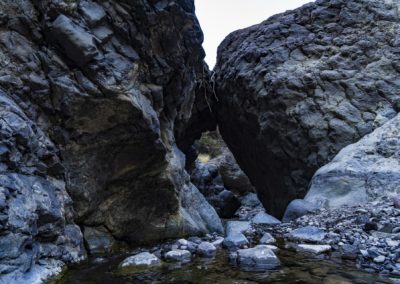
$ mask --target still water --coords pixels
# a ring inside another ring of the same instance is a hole
[[[220,250],[215,258],[207,259],[196,257],[191,263],[184,265],[169,264],[154,270],[135,272],[122,276],[118,272],[118,265],[127,255],[122,254],[107,258],[100,262],[94,258],[85,263],[75,267],[71,267],[64,276],[57,284],[117,284],[140,283],[200,283],[227,284],[235,283],[240,284],[249,283],[314,283],[333,284],[362,283],[400,283],[392,279],[381,277],[377,274],[364,272],[356,269],[354,262],[348,262],[326,256],[316,257],[302,255],[282,249],[278,254],[282,264],[279,269],[261,273],[241,271],[229,263],[226,251]]]

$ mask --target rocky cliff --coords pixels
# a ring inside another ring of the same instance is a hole
[[[399,74],[400,70],[399,36],[400,22],[398,1],[344,0],[324,0],[308,4],[298,9],[274,16],[262,23],[230,34],[219,47],[215,81],[219,102],[216,106],[219,128],[222,135],[238,162],[255,186],[264,206],[279,217],[290,200],[304,196],[311,178],[316,170],[327,163],[345,146],[353,143],[394,117],[399,110],[400,92]]]
[[[194,12],[194,5],[192,0],[160,1],[153,0],[133,1],[48,0],[42,1],[6,0],[0,2],[0,101],[1,109],[0,132],[0,273],[12,278],[35,269],[46,261],[55,261],[58,268],[62,263],[78,261],[85,257],[81,228],[88,237],[97,235],[108,240],[107,245],[116,240],[135,244],[184,235],[223,230],[215,211],[191,183],[185,169],[185,157],[180,150],[187,150],[204,128],[213,128],[215,124],[212,119],[203,125],[199,117],[209,112],[204,95],[209,70],[203,61],[204,53],[201,45],[203,36]]]

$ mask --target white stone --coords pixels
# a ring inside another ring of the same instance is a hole
[[[165,254],[165,258],[170,261],[182,262],[186,262],[190,261],[191,257],[191,253],[187,250],[184,250],[177,249],[170,251]]]
[[[161,265],[161,262],[159,258],[153,254],[152,254],[148,252],[144,252],[131,256],[125,259],[121,262],[120,267],[122,268],[130,266],[157,266]]]
[[[316,245],[304,244],[300,244],[296,246],[296,250],[299,252],[306,252],[315,254],[319,254],[326,253],[332,250],[330,245]]]

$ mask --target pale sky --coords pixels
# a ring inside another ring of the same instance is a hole
[[[261,22],[275,14],[294,9],[308,2],[314,2],[311,0],[195,0],[196,8],[196,13],[201,25],[205,39],[203,45],[207,55],[206,60],[211,69],[215,64],[217,47],[230,32],[250,26]]]

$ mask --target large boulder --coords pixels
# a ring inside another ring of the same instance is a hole
[[[306,196],[305,200],[321,206],[332,207],[338,207],[344,205],[356,205],[374,200],[379,197],[386,196],[395,196],[400,193],[400,115],[397,116],[356,143],[348,146],[341,150],[337,156],[328,164],[317,171],[312,180],[309,191]]]
[[[231,33],[219,47],[215,79],[218,102],[215,106],[220,132],[239,164],[256,188],[259,196],[267,211],[281,217],[290,200],[304,197],[309,183],[316,170],[327,163],[344,147],[353,143],[394,117],[399,109],[400,93],[400,82],[398,78],[400,69],[399,38],[400,19],[397,14],[400,5],[397,1],[371,0],[319,0],[292,11],[277,15],[257,25]]]
[[[88,241],[95,249],[109,246],[115,239],[133,244],[192,234],[202,234],[213,231],[224,231],[215,211],[192,184],[185,170],[185,158],[183,154],[203,130],[216,126],[205,101],[204,90],[209,73],[203,60],[204,52],[201,46],[203,36],[194,12],[193,0],[155,1],[106,1],[0,0],[0,212],[1,248],[14,248],[0,251],[0,274],[21,275],[28,271],[45,271],[34,267],[45,260],[59,272],[61,263],[78,261],[84,258],[82,234],[77,224],[89,232],[91,228],[103,228],[108,240],[87,232]],[[14,280],[7,283],[20,283],[24,281]]]

